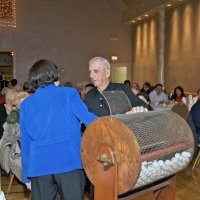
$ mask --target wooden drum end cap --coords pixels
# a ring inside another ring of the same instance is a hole
[[[109,117],[101,117],[96,120],[92,123],[89,126],[86,130],[83,135],[81,147],[81,152],[82,160],[84,167],[86,173],[91,182],[94,184],[95,167],[95,163],[99,156],[99,149],[103,146],[107,146],[111,148],[115,154],[116,162],[118,169],[117,176],[117,186],[118,194],[122,194],[130,190],[135,185],[140,174],[141,162],[141,154],[139,145],[135,136],[131,130],[122,122],[120,120]]]

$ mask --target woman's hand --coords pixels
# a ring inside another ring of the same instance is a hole
[[[31,190],[31,182],[27,183],[26,184],[27,189]]]

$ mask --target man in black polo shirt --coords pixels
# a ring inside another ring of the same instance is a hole
[[[134,109],[130,111],[130,113],[134,111],[135,107],[137,107],[137,109],[135,112],[147,111],[147,104],[145,103],[140,99],[136,96],[134,94],[128,86],[124,84],[114,83],[110,82],[110,79],[109,81],[111,67],[109,62],[104,58],[100,57],[95,57],[89,61],[89,75],[91,79],[91,80],[95,87],[88,92],[85,97],[85,102],[88,107],[89,111],[94,113],[95,114],[100,117],[103,116],[107,116],[111,115],[109,107],[102,93],[104,91],[114,91],[119,90],[124,92],[127,96],[133,108]],[[90,182],[88,181],[86,185],[86,190],[89,194],[90,198],[93,199],[94,190],[93,186],[90,186]]]
[[[99,117],[104,116],[108,116],[110,115],[110,111],[107,103],[102,94],[103,91],[113,91],[120,90],[124,92],[127,96],[131,103],[132,107],[140,107],[139,109],[146,111],[144,108],[147,108],[147,105],[141,100],[136,96],[134,94],[128,86],[124,84],[117,83],[113,83],[109,81],[111,67],[109,62],[104,58],[100,57],[95,57],[89,61],[89,73],[92,83],[94,84],[95,88],[94,88],[88,92],[85,98],[85,102],[88,107],[89,111],[93,112],[94,113]]]

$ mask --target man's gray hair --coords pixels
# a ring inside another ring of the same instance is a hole
[[[111,67],[110,64],[108,60],[102,57],[96,57],[92,58],[89,62],[89,65],[92,63],[97,61],[98,62],[104,66],[106,68],[104,69],[109,69],[110,71]]]

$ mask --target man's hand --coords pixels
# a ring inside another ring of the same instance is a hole
[[[141,107],[140,106],[134,107],[133,106],[132,110],[129,111],[124,114],[131,114],[141,112],[148,112],[148,109],[143,107],[142,105]]]
[[[27,183],[26,184],[27,189],[31,190],[31,182]]]

